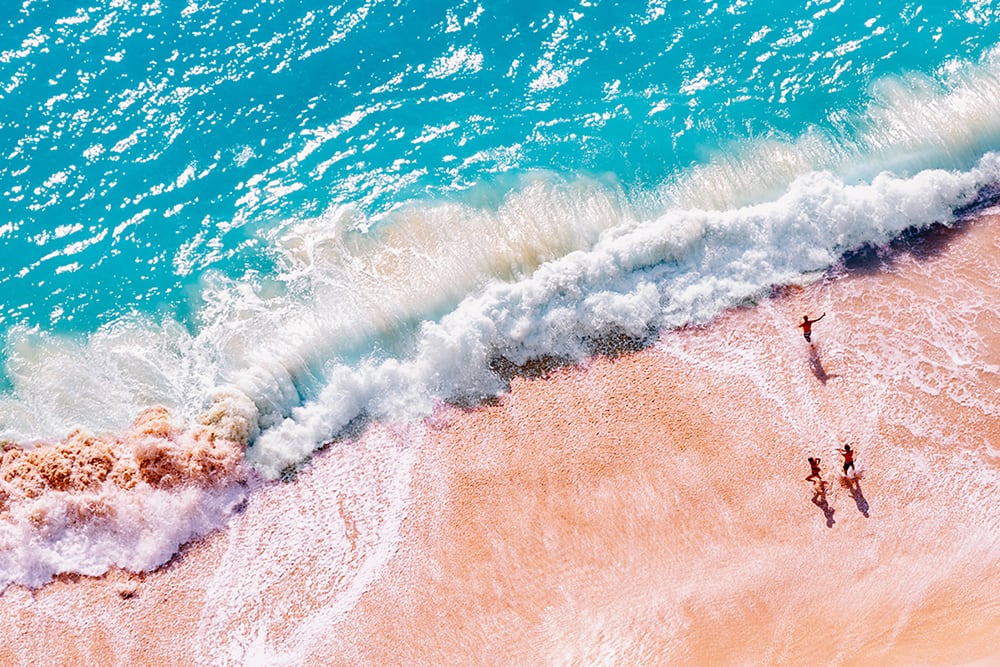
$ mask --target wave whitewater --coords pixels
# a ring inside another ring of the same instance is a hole
[[[925,170],[908,179],[882,173],[869,183],[848,184],[829,172],[813,172],[797,179],[785,194],[775,201],[728,210],[671,210],[652,220],[627,220],[603,233],[591,249],[572,252],[544,264],[524,279],[509,282],[491,281],[437,321],[422,321],[405,353],[385,359],[372,355],[353,365],[342,360],[330,361],[317,396],[301,400],[302,392],[281,391],[297,399],[265,427],[248,452],[248,459],[266,477],[275,477],[359,419],[421,418],[441,402],[474,403],[506,391],[505,369],[520,369],[542,358],[574,364],[599,351],[609,338],[643,346],[660,331],[708,321],[726,309],[756,301],[776,286],[811,280],[836,263],[843,254],[864,246],[881,246],[908,229],[923,229],[935,223],[951,224],[967,210],[989,204],[995,197],[995,184],[1000,181],[1000,156],[990,153],[969,171]],[[270,375],[276,366],[282,371],[270,388],[255,373],[252,386],[235,386],[257,402],[265,394],[267,407],[280,403],[278,389],[295,384],[308,353],[299,347],[293,356],[268,355]]]
[[[173,419],[166,408],[152,407],[143,411],[126,432],[116,435],[96,435],[77,430],[58,442],[21,445],[6,440],[0,462],[0,589],[14,583],[37,586],[64,572],[99,575],[113,566],[139,571],[159,567],[173,556],[181,545],[223,525],[245,501],[247,470],[243,460],[250,424],[236,398],[221,399],[193,425],[183,426]]]

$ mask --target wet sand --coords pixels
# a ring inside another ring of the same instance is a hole
[[[423,425],[375,428],[359,442],[333,443],[291,484],[256,485],[255,494],[230,528],[189,546],[168,566],[143,576],[118,571],[101,578],[68,577],[33,592],[14,586],[2,595],[0,661],[4,664],[538,664],[716,664],[961,665],[1000,658],[1000,520],[995,511],[1000,458],[1000,218],[989,217],[959,229],[929,234],[914,246],[853,261],[850,275],[786,290],[753,306],[727,312],[708,325],[665,333],[653,348],[532,379],[517,379],[497,404],[470,410],[447,408]],[[854,445],[861,479],[849,485],[840,479],[838,446]],[[810,348],[795,328],[803,313],[825,313]],[[821,456],[825,488],[807,483],[807,456]]]

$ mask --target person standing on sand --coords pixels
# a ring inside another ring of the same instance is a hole
[[[797,326],[803,330],[803,335],[806,341],[811,343],[811,325],[823,318],[826,314],[825,312],[819,317],[810,321],[808,314],[803,316],[803,321]]]
[[[821,482],[823,481],[821,477],[819,464],[821,459],[817,457],[808,457],[808,461],[811,469],[810,475],[805,478],[805,481],[817,481]]]
[[[845,477],[848,473],[848,469],[856,471],[853,458],[854,456],[854,452],[849,444],[846,444],[843,449],[838,450],[844,457],[843,469]]]

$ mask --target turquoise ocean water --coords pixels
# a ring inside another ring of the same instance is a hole
[[[9,207],[0,222],[1,437],[23,442],[63,436],[72,429],[121,430],[147,405],[162,405],[190,420],[224,394],[250,398],[257,426],[248,458],[264,476],[276,476],[361,417],[378,420],[426,416],[442,401],[473,402],[504,391],[503,369],[540,356],[585,359],[609,336],[648,341],[662,328],[706,321],[725,308],[755,300],[775,285],[807,280],[859,245],[884,243],[909,228],[954,220],[957,211],[986,202],[1000,177],[1000,10],[993,2],[781,2],[654,0],[646,3],[568,2],[188,2],[118,0],[85,6],[30,0],[3,8],[0,41],[0,188]]]

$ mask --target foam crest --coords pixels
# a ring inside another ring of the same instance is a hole
[[[786,194],[774,202],[728,211],[676,211],[604,238],[590,253],[577,253],[542,267],[528,281],[491,287],[478,301],[478,308],[489,322],[490,346],[510,355],[519,363],[544,354],[578,358],[588,342],[610,328],[621,328],[630,333],[641,333],[641,323],[657,329],[707,321],[723,309],[757,297],[773,285],[799,280],[804,274],[825,269],[845,251],[865,243],[882,244],[907,228],[953,219],[953,209],[975,198],[981,185],[998,177],[997,160],[993,157],[971,172],[927,171],[907,180],[883,174],[867,185],[848,185],[830,173],[816,172],[797,180]],[[652,317],[636,317],[636,313],[653,313]],[[649,307],[655,290],[655,307]]]
[[[485,191],[483,197],[501,197],[495,206],[474,207],[468,204],[448,203],[405,206],[379,221],[366,219],[350,208],[339,209],[322,218],[296,223],[271,234],[280,267],[275,293],[249,290],[238,282],[217,278],[206,288],[203,337],[212,340],[224,359],[220,372],[236,390],[253,399],[260,413],[261,427],[275,426],[306,398],[322,389],[324,378],[338,363],[354,363],[377,347],[389,355],[406,353],[421,322],[437,317],[487,281],[515,279],[529,274],[543,263],[593,244],[601,232],[622,222],[618,192],[588,178],[566,183],[539,173],[505,196]]]
[[[238,438],[250,433],[250,415],[237,398],[225,404],[244,408],[242,421],[234,408],[223,419],[208,413],[200,426],[182,427],[165,408],[150,408],[142,412],[122,435],[95,436],[78,430],[56,443],[22,446],[5,440],[0,465],[0,588],[15,583],[38,587],[62,572],[100,575],[113,566],[139,571],[152,569],[168,561],[180,545],[224,525],[245,500],[243,452],[247,440]]]
[[[290,416],[261,435],[247,456],[264,475],[273,477],[346,428],[355,419],[411,418],[427,415],[436,401],[474,402],[501,392],[511,373],[530,373],[533,364],[579,362],[598,351],[645,344],[661,329],[706,322],[726,308],[753,301],[775,286],[792,283],[832,265],[845,252],[865,244],[883,245],[906,229],[953,220],[955,209],[975,203],[981,188],[1000,179],[1000,159],[991,154],[966,173],[930,169],[907,179],[882,173],[869,184],[850,185],[828,172],[813,172],[796,180],[783,196],[772,202],[727,211],[673,210],[651,221],[624,224],[608,232],[589,251],[577,251],[547,263],[521,281],[491,283],[439,320],[422,324],[411,355],[378,363],[371,361],[354,366],[339,365],[319,397],[295,408]]]

